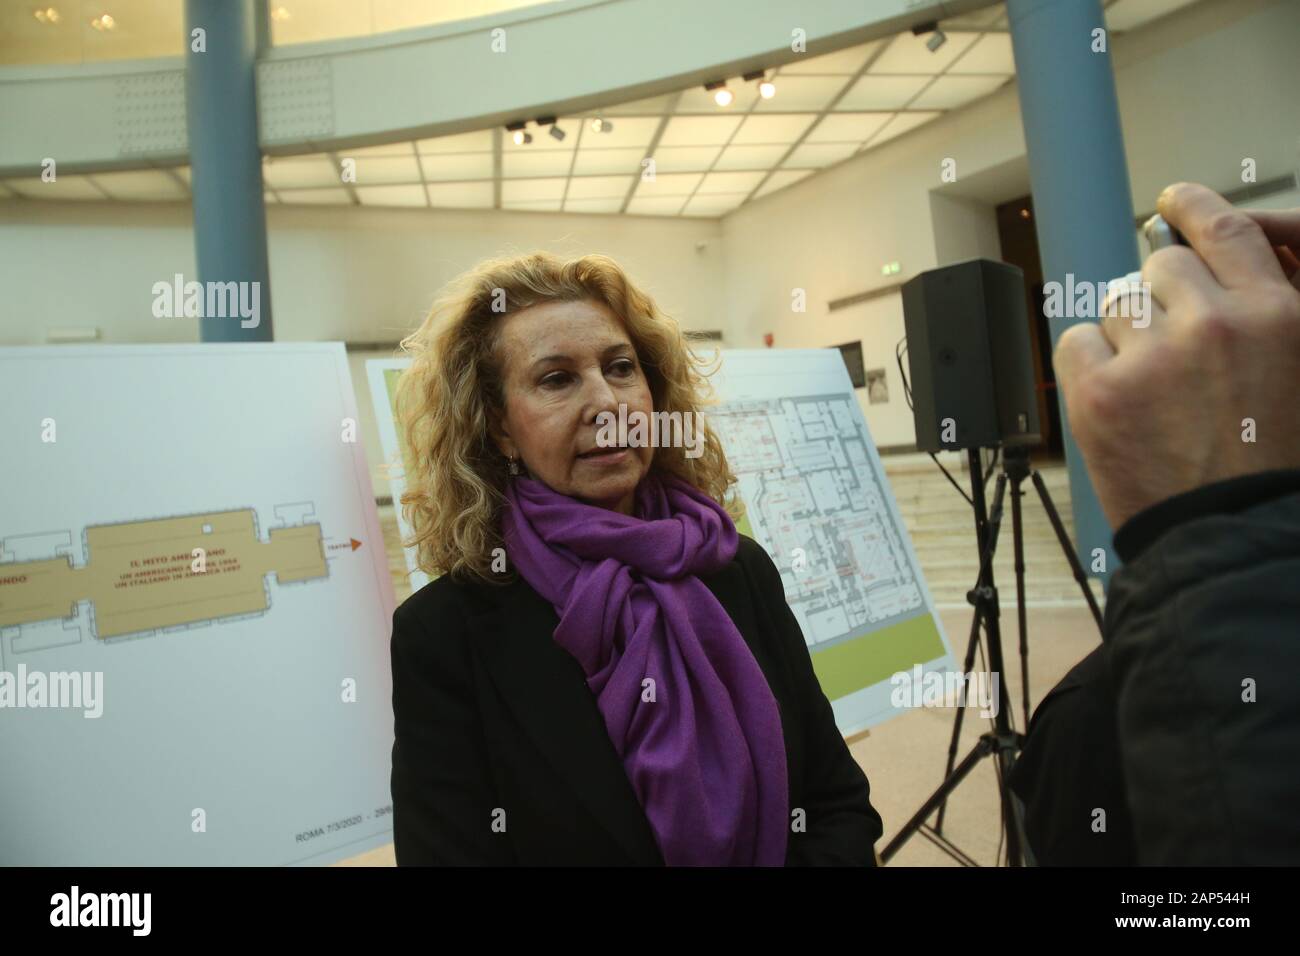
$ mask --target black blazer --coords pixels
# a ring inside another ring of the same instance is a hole
[[[559,619],[553,607],[520,577],[507,586],[462,582],[445,575],[422,588],[396,609],[391,644],[395,730],[391,781],[395,851],[398,864],[571,865],[664,865],[653,832],[619,760],[579,663],[552,639]],[[806,831],[789,834],[786,865],[875,865],[873,844],[882,834],[882,821],[869,802],[869,784],[834,723],[831,706],[818,685],[798,622],[785,602],[779,572],[760,545],[743,535],[736,558],[722,572],[700,577],[726,609],[752,651],[778,701],[786,744],[790,809],[803,808]]]

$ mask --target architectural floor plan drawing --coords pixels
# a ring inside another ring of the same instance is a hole
[[[729,460],[738,477],[750,525],[757,539],[768,543],[777,566],[786,574],[786,600],[801,621],[809,644],[819,645],[855,636],[865,626],[924,609],[924,601],[893,510],[868,452],[870,442],[852,393],[731,402],[708,416],[729,438]]]
[[[710,377],[718,402],[703,413],[721,439],[746,510],[737,527],[761,544],[780,572],[785,599],[805,638],[823,692],[831,700],[839,729],[847,735],[890,718],[900,711],[891,699],[891,676],[919,665],[924,670],[953,670],[955,664],[845,365],[839,350],[722,350],[720,368]]]
[[[281,585],[329,576],[320,524],[270,528],[268,542],[260,540],[253,508],[87,527],[82,540],[88,563],[75,568],[68,557],[0,564],[0,628],[70,617],[81,600],[91,603],[94,636],[102,639],[266,611],[271,602],[264,580],[269,573]],[[0,555],[4,555],[4,541],[0,538]]]

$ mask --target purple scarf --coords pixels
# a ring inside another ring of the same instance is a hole
[[[638,484],[633,517],[582,502],[525,477],[510,480],[502,523],[508,556],[525,581],[554,606],[560,618],[553,639],[580,663],[613,743],[668,865],[783,865],[786,853],[789,797],[784,737],[777,703],[756,660],[728,614],[698,575],[721,570],[733,560],[740,538],[725,509],[685,481],[651,472]],[[653,679],[654,701],[643,700],[643,680]]]

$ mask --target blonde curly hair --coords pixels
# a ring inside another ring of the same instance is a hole
[[[695,413],[714,400],[707,376],[714,370],[687,345],[676,322],[660,312],[651,298],[635,286],[617,263],[602,254],[565,260],[544,251],[524,256],[491,258],[452,280],[438,296],[422,325],[399,343],[412,362],[397,383],[395,404],[404,446],[406,490],[399,501],[413,533],[404,546],[417,548],[418,566],[431,575],[476,576],[486,582],[504,584],[514,576],[491,571],[493,550],[504,545],[500,524],[508,472],[507,461],[490,437],[490,425],[504,416],[505,402],[498,332],[504,313],[551,301],[592,301],[602,303],[621,319],[648,380],[656,411]],[[739,518],[744,507],[731,489],[736,481],[715,433],[705,422],[703,453],[687,459],[684,447],[657,447],[650,467],[683,478]]]

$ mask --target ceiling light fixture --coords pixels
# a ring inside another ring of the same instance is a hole
[[[537,118],[535,122],[540,126],[550,126],[549,134],[558,141],[563,141],[566,135],[565,132],[556,125],[558,119],[554,116],[545,116]]]
[[[60,19],[59,11],[53,7],[39,8],[32,11],[35,18],[43,24],[53,25],[58,23]]]
[[[278,6],[271,11],[270,16],[273,21],[278,22],[282,22],[291,18],[291,14],[289,10],[283,6]]]
[[[608,133],[612,132],[613,124],[601,116],[592,120],[590,125],[593,132]]]
[[[747,82],[756,80],[761,82],[759,82],[758,90],[760,95],[763,99],[770,99],[774,96],[776,91],[775,86],[771,81],[766,78],[765,70],[757,70],[743,74],[742,79]]]
[[[524,145],[532,142],[532,136],[524,130],[528,121],[516,121],[506,125],[505,130],[512,134],[512,140],[515,145]]]
[[[114,18],[108,13],[103,14],[90,20],[90,25],[95,29],[99,31],[110,31],[114,29],[116,25]]]
[[[947,40],[946,34],[939,28],[938,21],[930,21],[913,27],[911,32],[915,36],[921,36],[925,34],[932,34],[926,41],[926,46],[934,54]]]
[[[708,92],[712,92],[715,103],[721,107],[725,107],[731,104],[734,100],[734,96],[731,91],[727,88],[725,80],[719,80],[704,84],[704,89]]]

